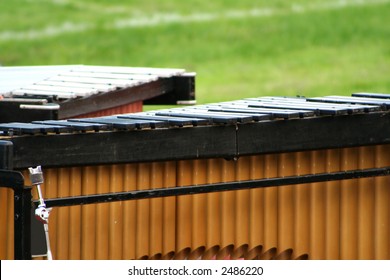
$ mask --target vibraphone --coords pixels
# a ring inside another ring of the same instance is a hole
[[[15,170],[24,171],[28,166],[43,165],[45,177],[44,194],[48,207],[54,207],[50,223],[51,241],[54,257],[60,259],[224,259],[232,258],[263,259],[390,259],[390,149],[390,94],[360,93],[350,97],[334,96],[307,98],[262,97],[183,108],[92,118],[0,124],[1,140],[8,145],[8,153],[0,158]],[[1,191],[1,204],[7,211],[1,211],[1,259],[13,258],[12,211],[12,194]]]
[[[64,65],[60,66],[33,66],[11,67],[0,67],[0,122],[9,122],[18,121],[29,122],[37,120],[60,119],[79,117],[90,117],[142,111],[142,104],[162,104],[193,103],[195,99],[195,74],[187,72],[183,69],[98,66],[72,65]]]

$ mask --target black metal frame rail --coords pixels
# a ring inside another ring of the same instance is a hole
[[[291,176],[279,178],[271,178],[256,180],[240,181],[179,187],[162,189],[152,189],[146,190],[100,194],[49,199],[45,200],[46,207],[55,207],[70,206],[121,201],[173,196],[188,195],[204,193],[227,191],[270,187],[275,186],[282,186],[311,183],[352,179],[390,175],[390,167],[385,167],[381,168],[377,168],[326,173],[312,174],[296,176]],[[0,170],[0,186],[14,189],[14,253],[14,259],[31,259],[31,220],[30,213],[32,205],[31,202],[32,198],[31,191],[31,187],[24,187],[24,178],[20,172],[5,170]],[[33,203],[37,205],[37,200]]]
[[[26,187],[24,184],[24,177],[20,172],[9,170],[12,169],[12,145],[6,141],[0,141],[0,188],[8,188],[13,190],[14,194],[14,259],[18,260],[27,259],[31,259],[31,218],[30,213],[32,205],[31,203],[32,199],[31,187]]]
[[[255,180],[235,181],[231,182],[207,184],[169,188],[163,188],[133,191],[110,193],[80,196],[46,199],[45,202],[47,207],[56,207],[82,205],[98,203],[112,202],[130,200],[135,200],[162,197],[188,195],[215,192],[239,190],[280,186],[294,185],[311,183],[352,179],[390,175],[390,167],[378,168],[355,170],[337,172],[290,176],[278,178],[270,178]],[[37,201],[33,202],[37,205]]]

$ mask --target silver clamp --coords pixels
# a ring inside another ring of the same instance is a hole
[[[38,207],[35,210],[35,215],[37,219],[43,223],[44,227],[47,246],[47,258],[48,260],[52,260],[52,252],[51,254],[49,235],[48,226],[50,211],[53,209],[49,208],[46,208],[46,205],[43,198],[40,185],[44,183],[43,173],[40,165],[35,168],[31,168],[33,167],[27,168],[29,169],[30,177],[31,184],[37,188],[39,203]]]

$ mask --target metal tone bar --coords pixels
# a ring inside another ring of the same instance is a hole
[[[126,119],[122,118],[118,118],[114,116],[114,117],[89,118],[79,119],[72,119],[68,121],[70,121],[86,123],[91,123],[106,124],[112,127],[112,129],[127,129],[131,130],[136,128],[140,129],[144,128],[148,128],[165,127],[164,122],[160,121],[137,120]]]
[[[210,112],[218,112],[234,114],[245,114],[249,115],[256,121],[269,120],[273,118],[272,114],[266,113],[268,114],[260,113],[259,113],[254,110],[238,109],[218,108],[208,108],[206,109]]]
[[[254,114],[264,114],[269,115],[271,119],[276,118],[290,119],[295,118],[299,118],[301,113],[293,110],[287,110],[270,109],[272,108],[266,109],[267,108],[262,109],[258,107],[253,107],[253,108],[241,106],[235,106],[231,105],[231,106],[218,106],[208,108],[209,111],[223,111],[230,112]],[[305,117],[315,116],[313,112],[307,111],[307,114],[303,115]]]
[[[252,106],[268,108],[290,109],[297,110],[308,111],[312,111],[316,113],[318,115],[340,115],[347,114],[347,110],[345,109],[338,109],[334,107],[333,108],[329,107],[325,107],[320,104],[317,107],[314,102],[313,105],[304,103],[300,103],[298,104],[291,102],[285,102],[268,100],[256,99],[245,99],[251,102],[255,102],[249,106],[253,107]]]
[[[199,113],[191,111],[182,111],[176,110],[178,111],[171,110],[173,111],[164,111],[156,113],[156,115],[161,116],[177,117],[192,118],[200,118],[208,120],[210,124],[214,123],[223,124],[235,124],[239,121],[238,120],[237,118],[233,116],[229,116],[215,115],[210,113],[200,112]]]
[[[390,94],[382,93],[365,93],[361,92],[363,93],[354,93],[350,96],[354,97],[358,97],[373,98],[379,98],[390,99]]]
[[[275,186],[279,186],[311,183],[328,181],[332,181],[361,178],[380,176],[386,176],[390,174],[390,167],[378,168],[337,172],[304,175],[300,176],[291,176],[279,178],[272,178],[256,180],[228,182],[224,183],[198,185],[194,186],[187,186],[171,188],[124,192],[101,194],[83,196],[67,197],[51,199],[46,200],[47,207],[52,207],[69,206],[120,201],[152,198],[174,196],[193,194],[216,192],[247,189],[262,188]]]
[[[25,98],[30,97],[34,97],[41,98],[45,96],[46,97],[54,97],[61,99],[68,99],[75,98],[78,96],[74,93],[70,92],[59,92],[54,89],[52,90],[54,91],[45,91],[33,89],[20,89],[12,91],[12,95],[15,97],[23,97]]]
[[[84,88],[92,89],[100,91],[108,91],[115,90],[117,87],[113,85],[105,84],[92,84],[73,82],[53,81],[52,81],[47,80],[36,83],[35,85],[55,86],[57,87],[68,88]]]
[[[24,123],[15,122],[13,123],[0,124],[0,130],[9,132],[10,131],[17,134],[36,134],[54,132],[56,131],[61,132],[61,130],[65,128],[62,126],[46,125],[42,124]]]
[[[156,80],[159,78],[157,75],[133,74],[112,73],[102,72],[80,72],[76,70],[77,71],[65,72],[59,75],[60,76],[82,77],[95,78],[111,79],[113,80],[117,79],[122,80],[141,80],[147,82],[154,81],[152,80]]]
[[[304,111],[297,109],[288,109],[268,108],[264,108],[255,105],[257,104],[253,102],[249,102],[245,100],[239,100],[237,101],[220,103],[220,105],[218,104],[211,104],[211,106],[217,107],[234,109],[236,108],[240,109],[241,108],[245,108],[251,110],[256,110],[257,112],[264,113],[269,113],[274,114],[275,116],[285,118],[285,114],[288,114],[289,118],[310,117],[315,116],[315,112],[314,111],[310,111],[304,110]],[[277,116],[276,114],[278,114],[281,113],[283,114],[281,116]],[[209,104],[204,106],[209,107]]]
[[[50,104],[41,105],[29,104],[20,104],[20,109],[37,110],[50,110],[48,111],[58,110],[60,109],[60,105],[54,103],[50,103]]]
[[[127,74],[150,75],[157,75],[161,77],[169,77],[175,75],[179,75],[185,73],[185,69],[171,68],[162,68],[140,67],[136,67],[114,66],[94,66],[84,65],[86,66],[78,67],[71,71],[76,72],[80,72],[103,73],[118,73]]]
[[[0,101],[2,102],[17,103],[19,104],[24,103],[33,104],[44,105],[48,103],[48,99],[42,98],[43,99],[31,98],[19,98],[9,97],[5,97],[5,98]]]
[[[240,114],[228,112],[211,112],[207,109],[206,109],[199,107],[189,107],[188,109],[184,109],[172,110],[172,111],[193,113],[196,114],[200,113],[200,114],[217,116],[218,117],[226,117],[233,118],[237,119],[237,122],[242,123],[247,123],[252,121],[256,118],[253,115],[245,113],[240,113]]]
[[[159,116],[143,114],[130,114],[128,115],[121,115],[117,117],[119,118],[130,119],[139,120],[160,121],[166,122],[170,125],[173,126],[177,126],[181,127],[187,125],[197,125],[199,121],[204,123],[202,124],[207,124],[207,121],[206,121],[202,119],[196,119],[168,117]]]
[[[137,85],[138,85],[143,82],[139,80],[128,80],[110,79],[94,78],[90,78],[71,76],[54,76],[45,81],[50,82],[61,82],[65,84],[66,83],[78,83],[90,86],[90,87],[99,86],[112,86],[118,88],[129,87]]]
[[[310,98],[306,99],[309,101],[318,102],[343,103],[349,103],[354,104],[371,105],[380,106],[387,110],[390,108],[390,101],[382,98],[377,98],[355,97],[333,96],[327,96],[323,97],[318,97]]]
[[[108,126],[109,130],[116,129],[122,129],[131,130],[136,128],[136,124],[134,123],[126,123],[118,121],[117,121],[113,118],[102,118],[104,117],[97,119],[93,118],[75,119],[71,119],[67,121],[70,122],[75,122],[85,124],[85,123],[90,124],[96,124],[97,126],[102,125],[102,124]]]
[[[33,90],[53,93],[51,92],[56,92],[60,94],[64,93],[66,94],[70,94],[68,93],[74,94],[77,96],[82,96],[99,93],[97,89],[87,88],[86,88],[64,87],[44,85],[33,84],[22,88],[17,91],[32,90]]]
[[[375,111],[380,111],[380,106],[364,105],[355,105],[347,103],[337,103],[319,102],[314,103],[320,108],[326,109],[327,108],[340,110],[342,111],[347,110],[347,112],[351,114],[353,113],[357,113]],[[302,107],[303,108],[308,107],[313,105],[313,103],[306,99],[302,98],[279,97],[263,97],[258,100],[276,102],[280,104],[294,104]]]
[[[202,107],[199,107],[195,110],[192,111],[196,112],[197,110],[201,111],[205,111],[209,113],[213,113],[217,114],[233,116],[237,115],[238,116],[249,117],[248,121],[243,121],[248,122],[252,120],[257,121],[269,120],[273,118],[273,115],[269,113],[260,113],[255,111],[257,110],[251,110],[242,108],[242,109],[234,108],[236,109],[223,108],[219,106],[211,107],[206,106]]]
[[[249,107],[247,108],[255,108],[279,110],[293,110],[299,112],[299,116],[303,118],[304,117],[308,114],[317,115],[320,113],[316,110],[312,110],[299,108],[291,106],[283,106],[279,104],[265,103],[258,102],[252,101],[254,102],[249,101],[246,103],[242,103],[245,104]]]
[[[63,120],[47,120],[43,121],[33,121],[32,123],[48,125],[61,126],[63,126],[66,131],[66,128],[69,132],[80,131],[84,132],[89,131],[97,131],[108,130],[108,126],[103,124],[87,123],[80,123],[71,121]]]

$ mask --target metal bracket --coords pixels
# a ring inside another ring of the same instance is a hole
[[[49,216],[52,209],[50,208],[46,208],[46,205],[42,194],[40,185],[44,182],[43,174],[41,166],[37,166],[36,168],[31,168],[33,167],[28,168],[28,169],[30,173],[30,178],[32,186],[36,186],[38,194],[39,202],[39,204],[35,211],[35,215],[38,220],[43,223],[44,227],[45,234],[47,246],[47,257],[48,261],[53,259],[50,247],[49,230],[48,226],[49,220]]]

